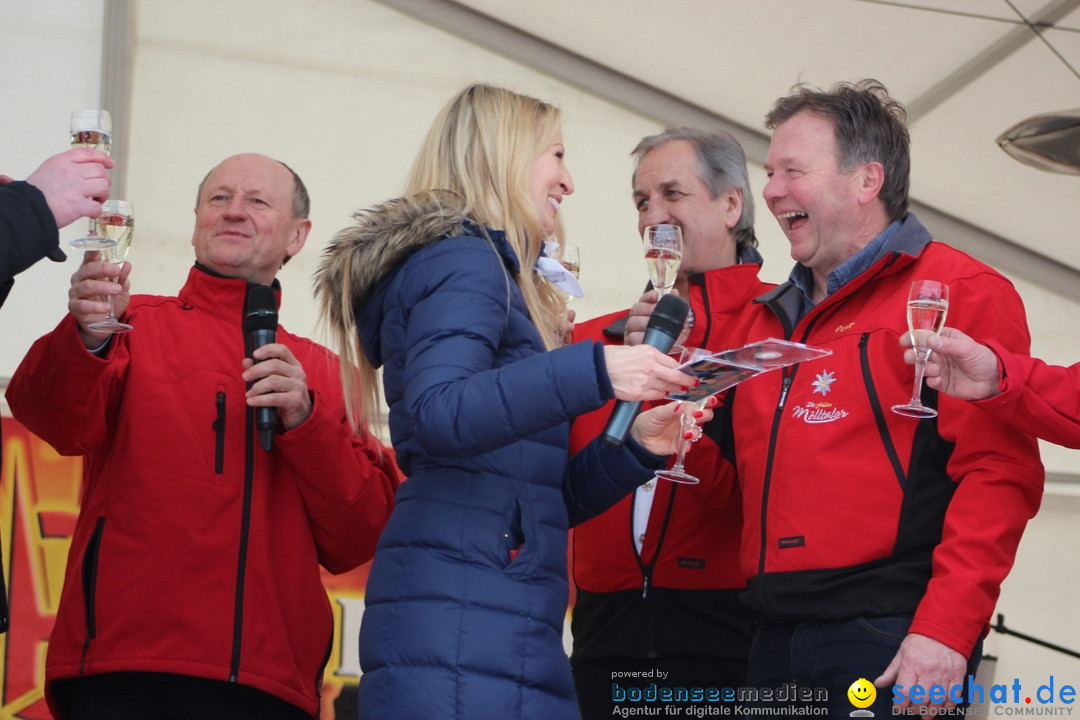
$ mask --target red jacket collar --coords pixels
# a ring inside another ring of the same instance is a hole
[[[238,324],[242,322],[249,283],[242,278],[223,276],[197,262],[190,270],[186,283],[178,294],[181,301],[193,307]],[[280,283],[275,279],[273,285],[278,306],[280,309],[281,295]]]

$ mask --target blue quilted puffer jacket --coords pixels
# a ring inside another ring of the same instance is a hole
[[[605,510],[647,479],[664,461],[630,442],[618,449],[598,441],[568,459],[568,424],[575,416],[599,407],[613,396],[600,344],[584,342],[546,352],[513,276],[519,262],[501,232],[479,227],[463,217],[453,196],[427,194],[390,202],[357,215],[358,224],[340,233],[327,251],[324,267],[352,252],[353,301],[364,351],[376,367],[382,366],[391,436],[399,465],[408,477],[397,493],[395,508],[378,546],[368,582],[360,640],[360,715],[364,720],[466,718],[557,720],[579,716],[562,633],[568,598],[566,568],[568,527]]]

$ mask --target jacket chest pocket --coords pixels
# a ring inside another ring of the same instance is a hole
[[[226,430],[226,395],[223,389],[218,388],[215,394],[215,418],[212,424],[214,432],[214,468],[216,474],[222,474],[224,470],[224,461]]]
[[[860,337],[858,346],[859,350],[860,370],[874,420],[884,450],[894,474],[901,488],[906,484],[906,476],[897,449],[893,441],[886,419],[885,411],[874,382],[874,377],[871,369],[869,348],[871,335],[864,332]]]

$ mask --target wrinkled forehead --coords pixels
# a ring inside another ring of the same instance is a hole
[[[827,154],[835,156],[839,152],[835,125],[831,119],[809,111],[803,111],[782,122],[773,130],[767,155],[769,160],[786,160],[809,154]]]
[[[674,188],[684,188],[702,184],[702,166],[696,150],[689,141],[680,139],[667,142],[652,149],[641,158],[632,176],[633,192],[635,196],[646,196],[651,193]]]
[[[231,194],[254,195],[265,195],[271,197],[286,198],[290,196],[293,190],[293,181],[291,173],[278,161],[258,155],[243,155],[226,159],[209,173],[203,182],[199,197],[201,203],[213,192],[227,191]]]

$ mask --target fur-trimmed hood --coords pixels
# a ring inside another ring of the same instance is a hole
[[[338,232],[325,249],[315,277],[316,295],[332,298],[331,308],[342,308],[347,301],[358,314],[376,287],[410,256],[420,249],[445,237],[463,233],[465,222],[463,198],[449,191],[431,191],[414,196],[394,199],[354,213],[355,224]],[[330,320],[335,323],[340,319],[332,314]],[[348,290],[350,298],[341,297]]]
[[[506,240],[504,232],[480,226],[465,216],[465,202],[459,195],[447,190],[433,190],[387,201],[353,214],[355,223],[337,233],[325,249],[314,279],[315,293],[320,299],[330,325],[335,328],[357,324],[365,325],[371,319],[369,306],[380,287],[404,263],[419,250],[448,237],[472,235],[489,239],[512,272],[520,270],[518,258]],[[366,349],[378,356],[380,352],[369,343],[378,335],[378,327],[358,328]],[[371,357],[377,367],[379,357]]]

